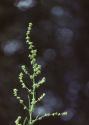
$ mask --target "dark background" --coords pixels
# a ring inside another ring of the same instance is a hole
[[[37,106],[34,115],[38,114],[42,114],[48,112],[53,112],[57,111],[60,112],[67,111],[68,115],[64,117],[56,118],[45,119],[37,123],[39,125],[76,125],[89,125],[89,1],[87,0],[1,0],[0,3],[0,125],[14,125],[14,121],[18,115],[25,116],[22,107],[18,104],[17,100],[13,96],[13,88],[19,87],[18,75],[20,71],[20,66],[23,64],[27,64],[29,69],[29,63],[27,57],[28,52],[27,47],[25,41],[25,35],[29,21],[33,23],[33,26],[31,34],[31,38],[35,46],[38,50],[38,55],[37,59],[38,63],[42,65],[42,73],[46,78],[46,85],[37,93],[39,94],[44,91],[46,92],[46,97],[41,104]],[[24,98],[24,91],[22,94]]]

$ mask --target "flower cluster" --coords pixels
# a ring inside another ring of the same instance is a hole
[[[41,74],[41,66],[37,64],[36,55],[37,57],[37,51],[34,46],[33,43],[32,41],[31,43],[30,37],[29,35],[31,31],[32,23],[29,23],[29,24],[26,34],[26,42],[28,46],[29,52],[28,58],[30,59],[30,63],[32,67],[32,74],[29,73],[25,65],[22,65],[21,68],[22,70],[19,75],[19,80],[21,84],[22,88],[22,89],[26,89],[28,94],[27,97],[28,95],[28,106],[25,104],[23,98],[22,100],[20,96],[18,96],[18,89],[14,89],[13,92],[14,95],[21,105],[23,105],[24,111],[25,109],[28,113],[28,117],[25,117],[24,122],[23,120],[23,124],[21,122],[21,116],[18,116],[18,117],[15,122],[15,125],[27,125],[32,125],[37,121],[43,119],[45,117],[54,116],[67,115],[67,113],[66,112],[62,113],[51,113],[45,114],[42,116],[38,116],[34,119],[33,120],[33,115],[34,109],[37,103],[42,100],[45,96],[46,94],[44,93],[39,97],[37,99],[36,95],[36,91],[40,86],[44,84],[46,80],[44,76],[41,80],[40,79],[37,83],[36,78],[36,77]],[[31,80],[32,84],[32,89],[29,89],[26,84],[23,78],[24,78],[24,75],[28,75]]]

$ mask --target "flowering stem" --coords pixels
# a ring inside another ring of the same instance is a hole
[[[36,105],[36,103],[37,103],[42,100],[45,96],[45,93],[43,93],[40,97],[36,98],[36,91],[39,87],[45,83],[45,78],[44,76],[41,80],[37,81],[36,82],[36,77],[41,74],[41,66],[37,64],[36,55],[37,51],[38,50],[34,49],[34,46],[30,39],[29,34],[30,33],[32,24],[30,22],[28,28],[26,35],[26,42],[28,46],[29,51],[30,51],[28,58],[30,59],[30,63],[32,67],[33,71],[32,70],[32,75],[30,75],[30,74],[26,68],[25,64],[24,66],[23,64],[21,68],[22,69],[22,73],[21,71],[19,75],[19,80],[21,84],[23,90],[24,88],[28,93],[28,104],[29,102],[28,106],[25,104],[23,99],[19,96],[18,97],[19,92],[18,94],[18,89],[14,89],[13,92],[15,93],[13,93],[16,98],[23,107],[25,111],[26,110],[28,113],[28,117],[26,116],[23,122],[23,124],[21,122],[21,116],[18,116],[15,122],[15,125],[30,125],[34,125],[34,123],[40,120],[41,120],[46,117],[53,116],[67,115],[67,112],[61,113],[56,112],[54,113],[48,113],[41,116],[37,115],[35,119],[33,119],[33,115],[34,109]],[[24,80],[24,74],[27,75],[29,75],[30,78],[32,83],[32,89],[29,89],[26,84]]]

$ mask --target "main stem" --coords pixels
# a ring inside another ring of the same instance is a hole
[[[32,118],[32,114],[34,109],[35,101],[35,85],[34,87],[35,82],[34,75],[33,78],[33,82],[32,80],[33,84],[32,97],[31,106],[29,115],[30,117],[30,122],[29,120],[30,124],[28,125],[33,125]]]

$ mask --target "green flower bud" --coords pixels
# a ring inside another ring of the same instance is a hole
[[[21,105],[23,102],[23,100],[20,100]]]

